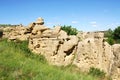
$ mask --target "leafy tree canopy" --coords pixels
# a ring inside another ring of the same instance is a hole
[[[118,26],[114,31],[113,33],[114,37],[114,39],[120,39],[120,26]]]
[[[78,31],[77,29],[72,27],[73,26],[67,26],[65,25],[60,28],[65,31],[65,33],[66,31],[68,35],[75,35],[79,32]]]
[[[119,26],[113,30],[110,29],[105,32],[105,37],[109,38],[106,40],[109,44],[111,44],[112,45],[116,43],[120,43],[120,26]]]

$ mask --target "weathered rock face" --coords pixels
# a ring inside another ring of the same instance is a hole
[[[28,40],[30,36],[35,35],[37,36],[41,36],[41,34],[44,30],[48,30],[49,29],[42,24],[44,24],[44,20],[42,18],[38,18],[37,21],[32,23],[27,26],[29,27],[25,27],[21,25],[20,25],[16,27],[7,27],[3,29],[4,31],[4,38],[8,38],[10,40],[17,40],[15,39],[23,41],[25,40]]]
[[[16,40],[17,39],[22,41],[27,40],[28,40],[28,39],[30,35],[31,34],[25,34],[27,33],[27,29],[24,27],[19,26],[15,27],[10,33],[9,32],[8,39],[12,40]]]
[[[113,45],[113,51],[114,57],[113,62],[114,62],[112,66],[111,72],[112,78],[114,80],[120,80],[120,44],[117,44]]]
[[[71,63],[75,53],[75,49],[78,42],[78,38],[76,36],[72,36],[62,37],[60,36],[63,35],[64,32],[66,36],[66,33],[63,31],[58,30],[60,29],[59,27],[55,27],[55,29],[51,30],[46,30],[42,33],[44,34],[40,34],[43,35],[38,37],[40,38],[36,37],[31,37],[29,41],[29,48],[34,52],[38,54],[40,54],[44,55],[49,62],[50,63],[56,65],[67,65]],[[61,33],[62,31],[62,35]],[[46,35],[47,34],[49,35]]]
[[[3,38],[9,38],[9,33],[13,31],[15,27],[6,27],[2,29],[3,31]]]
[[[31,35],[29,39],[29,47],[33,52],[37,54],[41,54],[45,56],[49,63],[56,65],[67,65],[71,63],[72,63],[74,57],[76,46],[78,42],[78,38],[75,36],[68,36],[66,32],[60,29],[62,28],[58,26],[54,27],[54,29],[50,29],[46,27],[43,25],[44,23],[43,19],[40,18],[39,17],[35,23],[31,23],[27,29],[31,32]]]
[[[105,72],[109,74],[110,69],[111,71],[111,67],[113,56],[113,54],[111,50],[112,50],[111,46],[106,42],[104,42],[104,34],[102,33],[88,33],[88,34],[87,34],[81,37],[85,38],[84,39],[78,43],[78,45],[75,59],[73,64],[77,65],[80,69],[84,71],[88,71],[90,67],[95,67],[105,71]],[[90,38],[89,35],[90,34]]]

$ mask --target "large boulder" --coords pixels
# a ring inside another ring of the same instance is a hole
[[[110,72],[113,56],[113,54],[111,50],[112,49],[110,45],[108,43],[104,42],[104,37],[103,33],[88,33],[90,34],[90,38],[88,34],[84,35],[83,37],[84,39],[78,43],[77,51],[76,54],[75,59],[73,64],[77,65],[82,71],[90,71],[88,70],[92,67],[98,68],[105,71],[108,75],[109,74],[109,70]]]
[[[54,64],[59,65],[65,65],[63,66],[71,64],[73,62],[74,56],[76,52],[76,48],[78,43],[78,38],[75,36],[69,36],[68,38],[60,42],[62,43],[58,44],[60,45],[57,53],[56,63]]]
[[[46,27],[47,26],[41,25],[35,25],[32,31],[32,34],[36,35],[44,31],[50,29]]]
[[[59,33],[61,31],[61,27],[59,26],[55,26],[52,32],[53,36],[55,33],[55,35]]]
[[[67,33],[65,31],[61,30],[58,35],[59,35],[58,38],[63,39],[67,39],[68,37]]]

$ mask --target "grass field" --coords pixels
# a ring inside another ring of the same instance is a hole
[[[40,56],[32,54],[30,51],[27,47],[27,41],[21,42],[9,42],[6,40],[0,40],[0,80],[98,80],[98,79],[90,75],[81,73],[77,71],[74,71],[75,66],[60,67],[49,65],[43,56],[39,55]]]

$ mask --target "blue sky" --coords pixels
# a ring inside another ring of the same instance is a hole
[[[71,25],[79,30],[86,31],[87,31],[106,30],[110,28],[113,29],[120,25],[120,0],[0,0],[0,24],[20,24],[27,25],[32,22],[36,20],[39,16],[40,17],[44,18],[45,22],[45,25],[49,27],[53,27],[53,25]]]

